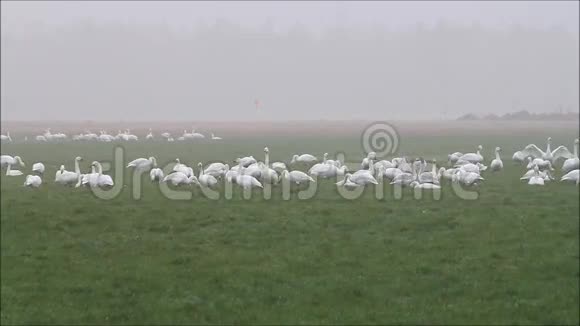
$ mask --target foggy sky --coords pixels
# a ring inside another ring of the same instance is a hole
[[[555,2],[374,2],[109,2],[8,2],[2,1],[1,103],[3,120],[235,120],[364,119],[369,120],[451,118],[464,113],[502,113],[522,109],[537,112],[553,111],[559,107],[577,112],[579,83],[578,6],[577,1]],[[256,98],[263,103],[258,111],[253,104]]]

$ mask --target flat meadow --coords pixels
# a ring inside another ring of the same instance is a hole
[[[481,143],[486,165],[493,159],[494,147],[501,146],[504,169],[500,172],[484,172],[482,185],[470,190],[478,192],[477,200],[465,200],[456,195],[449,184],[444,182],[440,200],[424,190],[422,199],[415,199],[412,189],[404,189],[399,200],[388,183],[367,187],[359,198],[346,200],[338,193],[334,180],[319,180],[314,197],[302,201],[294,190],[289,201],[282,198],[280,187],[273,187],[271,199],[264,199],[259,188],[246,200],[235,186],[233,198],[208,199],[197,187],[179,187],[192,192],[191,200],[170,200],[145,174],[142,178],[141,199],[134,200],[132,176],[126,169],[120,194],[109,200],[98,198],[88,189],[55,185],[53,176],[61,164],[73,171],[74,156],[82,156],[81,170],[87,172],[92,161],[113,162],[114,147],[122,147],[124,164],[136,158],[155,156],[160,166],[169,166],[177,158],[197,170],[197,162],[231,162],[237,157],[252,155],[259,160],[264,160],[263,146],[270,148],[270,161],[289,162],[293,154],[309,153],[321,158],[324,153],[344,155],[351,170],[356,170],[365,154],[360,142],[364,123],[341,128],[339,124],[312,122],[267,128],[245,124],[238,128],[222,125],[214,128],[223,141],[173,142],[145,141],[145,125],[134,128],[140,138],[139,142],[99,143],[78,142],[42,143],[16,141],[2,145],[2,154],[20,155],[26,164],[23,177],[1,176],[1,324],[579,324],[579,190],[574,184],[553,181],[536,188],[519,179],[527,170],[511,161],[513,152],[532,142],[543,149],[549,135],[555,146],[563,145],[572,150],[573,139],[578,137],[578,124],[491,124],[483,126],[402,123],[398,135],[399,146],[393,156],[425,157],[446,165],[447,154],[457,151],[474,152]],[[40,189],[23,188],[24,177],[35,162],[44,162],[46,169]],[[41,133],[23,129],[10,129],[14,139]],[[377,199],[375,195],[377,187],[382,187],[385,198]],[[174,136],[191,124],[172,128]],[[561,160],[554,174],[559,181]],[[157,134],[165,130],[160,126],[154,126]],[[120,173],[113,168],[106,174]],[[208,135],[211,129],[199,128]]]

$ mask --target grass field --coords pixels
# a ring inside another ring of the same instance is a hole
[[[542,148],[549,133],[520,131],[509,136],[492,132],[472,134],[464,132],[431,135],[401,135],[400,153],[445,161],[447,153],[456,151],[471,152],[481,143],[488,164],[495,146],[502,146],[505,170],[496,174],[486,172],[478,201],[461,201],[446,184],[440,201],[427,196],[417,201],[408,188],[400,201],[393,198],[391,185],[385,185],[385,200],[375,200],[372,186],[357,200],[341,199],[332,181],[321,181],[316,197],[308,200],[282,200],[277,188],[270,200],[263,200],[258,190],[250,200],[243,200],[237,190],[232,200],[204,198],[197,188],[191,201],[173,201],[164,197],[156,185],[145,181],[141,200],[132,200],[130,176],[126,175],[126,187],[115,200],[99,200],[87,189],[64,188],[53,183],[55,170],[62,164],[72,171],[74,156],[83,156],[82,171],[87,171],[91,160],[111,161],[114,145],[97,143],[35,144],[2,144],[2,154],[19,155],[26,161],[25,175],[33,162],[42,161],[48,167],[40,189],[22,188],[23,177],[1,177],[1,324],[466,324],[579,324],[579,192],[575,185],[552,181],[544,187],[531,187],[518,179],[526,170],[511,163],[511,154],[532,141]],[[164,143],[152,142],[124,143],[126,161],[155,154],[161,166],[178,157],[192,167],[198,162],[225,161],[251,154],[263,160],[263,146],[270,147],[271,161],[289,161],[293,153],[332,154],[343,151],[350,162],[361,162],[360,135],[353,132],[324,138],[301,132],[293,137],[248,135],[227,139],[222,143]],[[571,147],[578,129],[549,130],[555,144]]]

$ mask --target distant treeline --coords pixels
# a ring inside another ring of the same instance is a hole
[[[578,120],[580,116],[578,112],[563,112],[541,113],[531,113],[526,110],[522,110],[514,113],[509,113],[502,115],[488,114],[484,116],[479,116],[475,114],[471,113],[460,116],[457,120],[461,121],[470,120],[491,120],[514,121],[531,121],[535,120],[540,121],[563,121]]]

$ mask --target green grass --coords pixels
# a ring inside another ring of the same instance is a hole
[[[579,210],[578,187],[554,181],[543,187],[532,187],[518,180],[525,170],[511,163],[511,153],[529,142],[544,144],[545,134],[502,136],[460,135],[409,137],[402,139],[400,152],[445,160],[444,154],[455,151],[472,151],[482,142],[487,162],[495,146],[503,147],[505,170],[498,174],[486,173],[478,201],[460,201],[446,185],[441,200],[433,200],[427,193],[422,200],[414,199],[410,190],[405,190],[401,200],[394,200],[391,186],[385,185],[385,200],[375,200],[372,186],[357,200],[342,200],[331,181],[321,183],[315,199],[282,201],[279,189],[275,189],[272,200],[263,200],[257,190],[250,200],[244,200],[237,189],[232,200],[208,200],[196,189],[191,201],[171,201],[163,196],[157,186],[145,181],[141,201],[132,200],[130,176],[125,176],[127,186],[117,198],[107,201],[96,198],[88,189],[63,188],[52,183],[57,166],[64,163],[70,171],[76,154],[84,157],[82,168],[85,172],[92,160],[111,161],[113,144],[2,144],[2,154],[21,155],[29,167],[38,160],[48,167],[41,189],[21,188],[24,177],[1,177],[1,324],[442,324],[579,324]],[[163,166],[177,157],[193,166],[199,161],[227,161],[247,153],[262,159],[262,146],[269,146],[272,160],[289,160],[293,153],[304,152],[319,155],[343,151],[350,160],[359,161],[362,155],[358,137],[352,135],[321,139],[299,134],[293,139],[275,137],[232,139],[220,144],[140,143],[126,144],[126,160],[155,155]],[[578,132],[573,130],[552,135],[555,143],[569,146]]]

